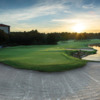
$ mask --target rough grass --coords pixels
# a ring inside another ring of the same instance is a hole
[[[69,55],[71,54],[67,51],[67,53],[65,52],[66,50],[66,48],[89,48],[86,46],[90,43],[92,43],[100,41],[100,40],[92,40],[88,42],[86,41],[79,41],[81,42],[77,41],[76,42],[74,41],[68,41],[63,43],[61,42],[58,43],[58,45],[43,45],[27,46],[21,46],[11,47],[0,49],[0,62],[2,62],[11,66],[22,69],[29,69],[41,71],[50,72],[63,71],[77,68],[81,67],[85,65],[87,61],[78,59],[79,58],[75,58]]]

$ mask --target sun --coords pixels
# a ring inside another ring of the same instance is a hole
[[[72,30],[75,32],[79,33],[84,31],[85,29],[85,25],[80,23],[78,24],[77,24],[74,26],[73,26]]]

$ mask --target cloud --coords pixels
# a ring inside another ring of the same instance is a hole
[[[76,23],[80,22],[80,19],[76,18],[68,18],[66,19],[53,19],[52,22],[60,22],[71,23],[75,23],[78,22]]]
[[[66,28],[66,25],[68,29],[70,27],[74,24],[77,23],[85,23],[91,26],[93,26],[93,23],[95,23],[99,25],[100,19],[99,21],[100,16],[99,16],[100,14],[96,14],[99,12],[99,7],[97,11],[97,8],[91,2],[89,3],[83,3],[84,0],[51,0],[38,0],[38,3],[26,8],[8,9],[9,10],[0,9],[0,22],[2,23],[9,24],[7,25],[11,24],[12,28],[10,28],[14,31],[15,30],[21,31],[25,30],[29,30],[33,28],[34,27],[36,29],[50,30],[54,30],[59,29],[60,25],[62,25],[62,29]],[[40,18],[39,22],[38,20]],[[42,20],[43,17],[43,22],[41,19]],[[37,19],[36,20],[36,21],[33,20]],[[43,24],[44,21],[45,24]],[[42,22],[42,24],[41,26],[41,22]],[[50,14],[50,18],[49,16]],[[29,23],[31,24],[28,24]],[[37,24],[38,23],[38,26]]]
[[[3,22],[15,22],[21,20],[28,20],[32,18],[41,17],[39,16],[53,15],[60,12],[60,11],[66,13],[71,13],[70,8],[71,5],[69,4],[79,5],[80,1],[83,1],[81,0],[54,0],[56,1],[52,0],[42,0],[43,1],[41,2],[40,2],[41,0],[39,2],[40,3],[36,4],[33,6],[25,8],[21,8],[15,9],[4,10],[0,9],[0,14],[1,12],[0,17],[0,21]]]
[[[94,3],[94,0],[83,0],[83,4],[86,5],[88,5]]]
[[[88,4],[90,5],[83,5],[82,8],[87,9],[95,8],[96,7],[92,4]]]
[[[66,14],[67,12],[68,6],[66,6],[62,5],[66,2],[62,0],[54,0],[56,1],[52,0],[44,0],[44,1],[42,0],[42,2],[38,1],[40,2],[30,7],[25,8],[9,9],[8,10],[0,9],[0,14],[1,12],[0,17],[0,22],[3,23],[12,25],[13,31],[14,29],[17,30],[26,29],[26,25],[28,30],[29,28],[32,28],[30,27],[34,24],[32,22],[30,25],[27,23],[29,19],[30,20],[34,19],[38,17],[42,18],[41,17],[41,16],[56,15],[58,13],[66,10]],[[21,21],[23,20],[23,21],[21,24],[20,21]],[[29,27],[28,29],[28,24],[29,26]],[[27,21],[26,23],[24,22]],[[35,22],[34,25],[35,27]],[[25,27],[22,27],[23,26]]]
[[[73,13],[71,11],[67,10],[65,10],[64,13]]]
[[[37,17],[42,16],[54,14],[58,11],[57,10],[63,9],[64,8],[60,5],[53,6],[55,5],[51,6],[45,6],[33,7],[22,9],[15,10],[11,11],[7,11],[7,12],[1,14],[0,17],[1,20],[0,21],[13,21],[22,20],[26,20]]]
[[[78,13],[75,14],[74,12],[73,16],[70,16],[66,18],[56,19],[51,20],[51,22],[60,24],[64,23],[62,24],[68,28],[67,32],[68,31],[71,31],[71,27],[73,27],[75,25],[80,23],[85,25],[86,27],[85,31],[88,32],[93,32],[94,29],[96,33],[96,29],[97,31],[100,30],[99,25],[100,27],[100,22],[99,24],[100,20],[100,15],[99,10],[97,11],[98,10],[95,11],[91,11]]]
[[[71,13],[70,8],[71,5],[69,4],[79,5],[79,3],[83,0],[54,0],[56,1],[52,0],[42,0],[42,3],[41,1],[40,3],[41,0],[37,2],[39,2],[39,3],[34,5],[34,6],[29,7],[25,8],[21,8],[15,9],[4,10],[0,9],[0,14],[1,12],[0,18],[0,22],[4,22],[8,23],[11,22],[9,23],[14,22],[16,22],[20,20],[29,20],[29,19],[38,17],[43,16],[50,15],[54,15],[60,12],[60,11],[66,13]]]

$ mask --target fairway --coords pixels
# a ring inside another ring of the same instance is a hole
[[[91,47],[87,47],[91,44],[100,43],[100,39],[88,39],[86,40],[81,40],[77,41],[73,40],[65,41],[60,41],[57,43],[61,46],[59,47],[66,48],[70,48],[77,49],[82,48],[80,49],[85,48],[89,48]]]
[[[25,69],[30,69],[34,70],[50,72],[61,71],[68,70],[81,67],[85,65],[87,61],[81,60],[77,58],[73,57],[68,54],[68,51],[66,54],[66,48],[75,48],[75,45],[76,47],[77,48],[88,48],[88,43],[93,43],[94,41],[94,43],[98,41],[100,41],[100,40],[92,40],[88,42],[86,41],[75,41],[77,42],[73,41],[59,42],[58,45],[41,45],[27,46],[23,46],[9,47],[1,49],[0,50],[0,62],[1,62],[14,67],[16,68]],[[77,45],[78,43],[78,47],[76,45]]]

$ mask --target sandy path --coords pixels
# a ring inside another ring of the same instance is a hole
[[[0,65],[0,100],[100,100],[100,63],[98,62],[89,62],[85,67],[77,69],[70,71],[54,73],[44,73],[32,71],[26,70],[15,69],[11,67],[1,64]]]

